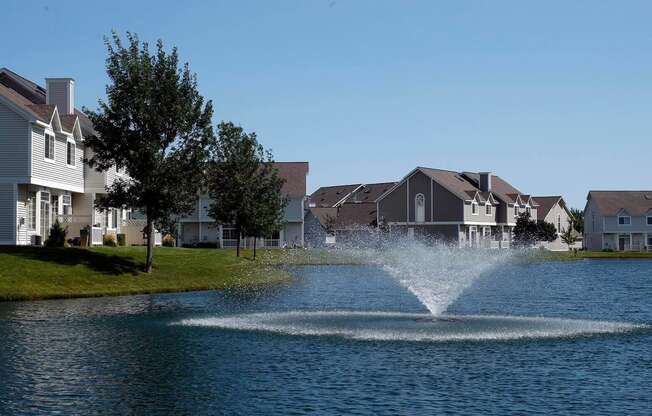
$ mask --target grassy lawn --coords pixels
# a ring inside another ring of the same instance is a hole
[[[613,252],[591,251],[579,251],[575,253],[570,251],[558,252],[541,251],[529,256],[527,256],[537,260],[548,261],[563,261],[587,259],[648,259],[652,260],[652,253],[632,252]]]
[[[22,300],[56,298],[104,296],[129,294],[229,289],[277,283],[291,278],[289,273],[273,266],[273,262],[261,261],[266,252],[260,251],[261,260],[252,261],[250,252],[245,251],[239,260],[233,250],[164,248],[156,248],[154,252],[154,271],[149,275],[142,272],[145,256],[145,247],[126,247],[81,249],[77,248],[55,249],[28,247],[0,247],[0,300]]]

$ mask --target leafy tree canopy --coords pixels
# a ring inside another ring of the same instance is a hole
[[[270,150],[265,150],[258,141],[255,133],[245,133],[241,127],[229,122],[222,122],[219,126],[217,139],[211,149],[211,158],[207,172],[207,185],[212,202],[208,213],[219,224],[227,224],[235,226],[238,237],[237,253],[239,257],[240,235],[259,237],[268,235],[279,229],[282,223],[283,210],[287,202],[281,193],[284,180],[279,178],[273,166],[273,158]]]
[[[194,206],[198,186],[205,164],[208,146],[213,136],[211,119],[213,114],[212,101],[205,101],[198,91],[196,77],[191,73],[187,64],[180,67],[176,47],[167,54],[160,39],[154,51],[150,51],[148,43],[139,41],[137,34],[127,33],[127,46],[123,44],[117,33],[113,32],[111,38],[105,39],[108,55],[106,66],[109,82],[106,88],[106,101],[100,99],[98,111],[85,109],[97,133],[85,140],[92,152],[86,163],[102,172],[117,166],[125,169],[129,177],[117,179],[107,190],[106,195],[98,200],[97,206],[102,209],[125,206],[140,210],[145,214],[147,222],[148,248],[146,271],[152,271],[153,226],[161,225],[170,217],[191,212]]]

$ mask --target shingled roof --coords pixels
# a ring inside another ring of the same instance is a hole
[[[645,215],[652,210],[652,189],[645,191],[590,191],[588,195],[587,199],[593,199],[597,205],[602,215],[612,216],[618,214],[621,210],[625,210],[629,214],[635,216]]]
[[[314,204],[314,207],[332,207],[356,189],[362,185],[360,184],[350,184],[348,185],[342,185],[321,187],[311,194],[309,198],[310,200],[310,204]]]
[[[26,113],[32,116],[37,120],[47,124],[51,123],[55,113],[56,106],[48,104],[46,104],[46,90],[35,83],[26,79],[10,70],[6,68],[0,68],[0,94]],[[59,118],[62,128],[68,132],[72,132],[76,120],[79,116],[82,135],[85,136],[95,133],[91,123],[84,113],[75,108],[75,114],[67,114],[63,115],[59,114]]]
[[[558,203],[565,209],[567,210],[565,203],[561,196],[534,196],[533,199],[538,203],[537,216],[540,219],[544,219],[548,214],[553,207]]]
[[[306,177],[309,170],[309,166],[308,162],[274,162],[274,166],[277,170],[279,176],[285,180],[282,191],[285,194],[291,197],[304,197],[306,194]]]

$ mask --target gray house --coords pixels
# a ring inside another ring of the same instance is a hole
[[[584,247],[589,250],[598,250],[609,249],[619,251],[652,251],[652,191],[589,191],[584,212]]]
[[[391,233],[402,234],[411,237],[422,235],[431,237],[456,244],[462,247],[509,247],[512,237],[512,230],[520,213],[529,212],[532,219],[537,220],[537,204],[533,198],[521,192],[501,178],[488,172],[473,173],[418,167],[408,173],[405,177],[376,199],[378,224],[385,224]]]
[[[306,181],[309,168],[308,162],[275,162],[274,166],[277,170],[279,176],[285,180],[282,191],[288,198],[288,204],[285,209],[284,214],[285,224],[281,230],[273,235],[258,241],[256,246],[266,248],[292,246],[304,246],[304,203],[306,196]],[[224,225],[216,225],[214,220],[207,214],[212,200],[206,193],[198,193],[196,209],[190,215],[179,218],[179,230],[178,237],[180,245],[194,245],[200,243],[216,243],[220,248],[237,247],[237,234],[234,227]],[[242,248],[253,244],[253,240],[247,239],[241,239]]]
[[[572,215],[564,200],[561,196],[535,196],[534,198],[538,204],[538,218],[554,225],[557,232],[557,237],[555,241],[541,243],[542,247],[552,251],[563,251],[568,250],[568,246],[562,241],[560,235],[565,232],[568,228],[572,226]],[[582,248],[582,236],[574,231],[578,240],[571,248]]]

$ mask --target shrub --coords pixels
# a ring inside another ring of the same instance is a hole
[[[103,245],[106,246],[115,247],[117,246],[116,239],[116,238],[114,234],[105,234],[103,237]]]
[[[122,233],[118,233],[120,234],[117,234],[117,242],[118,246],[125,246],[126,244],[126,234]]]
[[[59,221],[55,219],[55,222],[52,226],[49,233],[49,238],[45,242],[45,247],[62,247],[66,246],[66,242],[67,228],[62,227]]]
[[[194,246],[197,248],[216,248],[218,247],[218,243],[214,242],[199,242]]]
[[[162,239],[162,246],[169,247],[174,247],[175,245],[175,240],[173,236],[169,234],[166,234]]]
[[[68,239],[67,241],[70,246],[72,246],[77,247],[81,245],[81,238],[79,237],[74,237],[76,238]]]

